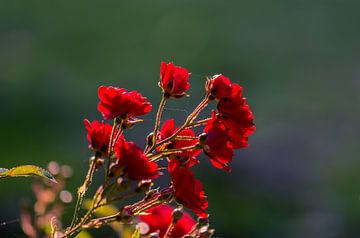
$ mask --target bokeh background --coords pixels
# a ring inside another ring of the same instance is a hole
[[[76,172],[68,188],[74,192],[85,174],[89,154],[82,119],[102,119],[97,109],[97,87],[103,84],[123,87],[139,91],[151,100],[155,109],[160,97],[160,90],[157,86],[160,61],[172,61],[187,68],[192,72],[190,98],[174,101],[167,106],[164,119],[175,116],[180,122],[203,96],[204,77],[217,73],[223,73],[244,87],[246,96],[255,116],[257,130],[250,139],[250,147],[237,152],[231,166],[233,170],[230,174],[212,168],[205,157],[195,175],[203,181],[210,205],[211,222],[217,237],[274,238],[315,238],[360,237],[360,159],[359,131],[360,104],[360,2],[355,0],[271,1],[189,1],[119,1],[0,1],[0,168],[32,163],[45,167],[50,160],[72,165]],[[23,237],[18,221],[20,200],[24,197],[34,198],[31,194],[31,179],[19,179],[1,180],[0,188],[0,237]],[[154,111],[146,117],[148,121],[134,128],[127,136],[143,146],[145,136],[152,128]],[[65,223],[73,211],[71,206],[66,212]]]

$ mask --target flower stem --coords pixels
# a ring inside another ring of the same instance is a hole
[[[174,228],[176,224],[177,223],[172,222],[171,223],[168,227],[164,236],[164,238],[170,238],[171,236],[172,231]]]
[[[105,180],[107,185],[108,183],[109,176],[110,171],[111,159],[111,155],[112,153],[114,140],[116,129],[117,128],[119,124],[122,125],[122,119],[120,123],[118,122],[117,118],[115,118],[114,121],[111,134],[110,137],[110,139],[108,147],[108,161],[105,173]],[[117,137],[116,140],[118,139]]]
[[[158,155],[164,156],[180,152],[184,152],[185,151],[201,149],[198,145],[199,144],[195,144],[190,146],[181,148],[171,149],[160,151],[154,153],[149,155],[148,157],[149,159],[155,157],[160,156]]]
[[[209,99],[209,95],[207,95],[200,103],[196,108],[188,117],[184,123],[174,134],[167,138],[155,144],[148,150],[147,155],[153,150],[157,147],[172,140],[176,137],[195,120],[199,113],[208,105]]]
[[[78,196],[76,204],[75,209],[70,227],[70,230],[74,226],[78,218],[78,214],[80,210],[82,203],[83,199],[88,188],[92,181],[92,178],[95,171],[97,158],[96,156],[92,158],[91,159],[89,169],[86,176],[85,180],[82,186],[78,188]]]
[[[149,150],[147,151],[151,151],[155,149],[156,147],[157,134],[160,126],[161,118],[164,107],[168,98],[163,93],[163,95],[160,102],[157,113],[156,118],[153,134],[152,139],[152,144]]]
[[[206,124],[210,119],[211,121],[211,118],[208,118],[194,122],[190,123],[187,127],[193,127],[200,126]]]

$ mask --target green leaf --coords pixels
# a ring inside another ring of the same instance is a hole
[[[132,235],[131,238],[140,238],[140,229],[138,226]]]
[[[91,234],[87,231],[86,230],[82,230],[76,237],[77,238],[92,238]]]
[[[99,208],[94,211],[95,215],[99,217],[109,216],[118,213],[119,209],[114,206],[110,205],[106,205]],[[116,232],[119,233],[119,234],[123,232],[123,224],[119,222],[113,222],[108,225]],[[87,210],[91,209],[93,202],[91,199],[85,199],[83,203],[83,208],[85,208]]]
[[[21,177],[36,176],[40,177],[45,178],[55,183],[57,183],[55,179],[52,174],[48,171],[44,169],[34,165],[21,165],[10,169],[0,168],[0,179],[2,178],[15,177]]]

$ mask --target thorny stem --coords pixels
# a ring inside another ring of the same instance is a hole
[[[122,120],[119,125],[119,129],[116,135],[114,140],[113,141],[111,145],[112,149],[114,147],[117,141],[120,137],[121,136],[124,129],[122,128],[123,122]]]
[[[157,147],[172,140],[176,137],[186,128],[193,122],[201,111],[208,105],[209,99],[209,95],[206,95],[206,96],[200,103],[196,108],[188,117],[184,123],[174,134],[167,138],[155,144],[148,150],[147,155]]]
[[[76,204],[75,209],[70,227],[70,229],[73,228],[74,225],[78,218],[78,214],[80,210],[83,199],[86,192],[90,184],[91,184],[93,175],[95,171],[97,158],[96,156],[92,158],[91,159],[89,169],[84,182],[82,186],[78,188],[78,196]]]
[[[159,151],[149,155],[148,157],[149,159],[151,158],[159,155],[164,156],[172,154],[179,152],[183,152],[185,151],[201,149],[198,144],[196,144],[191,146],[175,149],[170,149],[162,151]]]
[[[79,223],[67,232],[65,234],[62,238],[75,237],[81,230],[81,229],[88,226],[89,228],[92,221],[97,220],[95,219],[89,221],[91,218],[94,212],[99,208],[107,205],[114,202],[125,199],[129,198],[137,194],[136,192],[132,192],[132,193],[127,194],[116,197],[112,199],[107,200],[107,203],[101,203],[103,199],[98,199],[98,196],[102,196],[102,193],[96,193],[94,196],[93,201],[96,201],[83,217]],[[97,219],[101,219],[103,218],[99,218]]]
[[[194,122],[190,123],[187,127],[194,127],[206,124],[210,119],[211,121],[211,118],[208,118]]]
[[[184,136],[178,136],[173,139],[175,140],[191,140],[189,141],[193,140],[197,140],[198,138],[198,137]]]
[[[176,222],[171,222],[171,223],[168,227],[164,236],[164,238],[170,238],[171,236],[171,234],[176,224]]]
[[[110,156],[112,151],[112,147],[115,133],[116,129],[116,128],[118,125],[117,119],[115,117],[114,121],[111,134],[110,139],[108,150],[108,154],[110,158]]]
[[[114,121],[111,134],[110,137],[110,139],[108,147],[108,159],[107,168],[105,174],[105,178],[107,181],[109,170],[110,170],[111,160],[111,154],[113,146],[112,147],[113,143],[116,129],[118,125],[117,119],[115,117]]]
[[[161,120],[162,113],[165,105],[168,98],[168,97],[165,96],[165,94],[163,94],[162,98],[159,105],[157,113],[156,118],[154,129],[152,137],[152,145],[148,151],[144,151],[146,152],[154,150],[156,147],[157,134],[158,132]]]

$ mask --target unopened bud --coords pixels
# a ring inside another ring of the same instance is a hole
[[[173,218],[172,222],[175,224],[176,223],[182,218],[183,214],[182,207],[177,207],[179,208],[174,209],[172,213],[172,220]]]
[[[152,181],[150,180],[143,180],[138,183],[138,187],[135,190],[136,193],[141,193],[149,191],[149,190],[153,185]]]
[[[104,163],[104,159],[100,158],[99,157],[96,161],[95,169],[96,168],[97,169],[101,168]]]
[[[147,140],[147,146],[150,147],[153,145],[153,132],[151,132],[147,137],[146,142]]]
[[[197,228],[201,228],[202,227],[207,226],[209,225],[209,221],[208,217],[199,217],[197,221]]]
[[[200,134],[198,138],[199,140],[199,144],[202,148],[205,144],[207,139],[207,133],[203,133],[201,134]]]
[[[111,177],[115,177],[113,176],[117,177],[120,176],[122,171],[121,166],[116,163],[112,163],[110,166],[110,171],[109,176]]]
[[[116,122],[114,123],[118,125],[121,124],[122,120],[126,118],[126,114],[123,115],[119,117],[116,117],[114,122]]]

